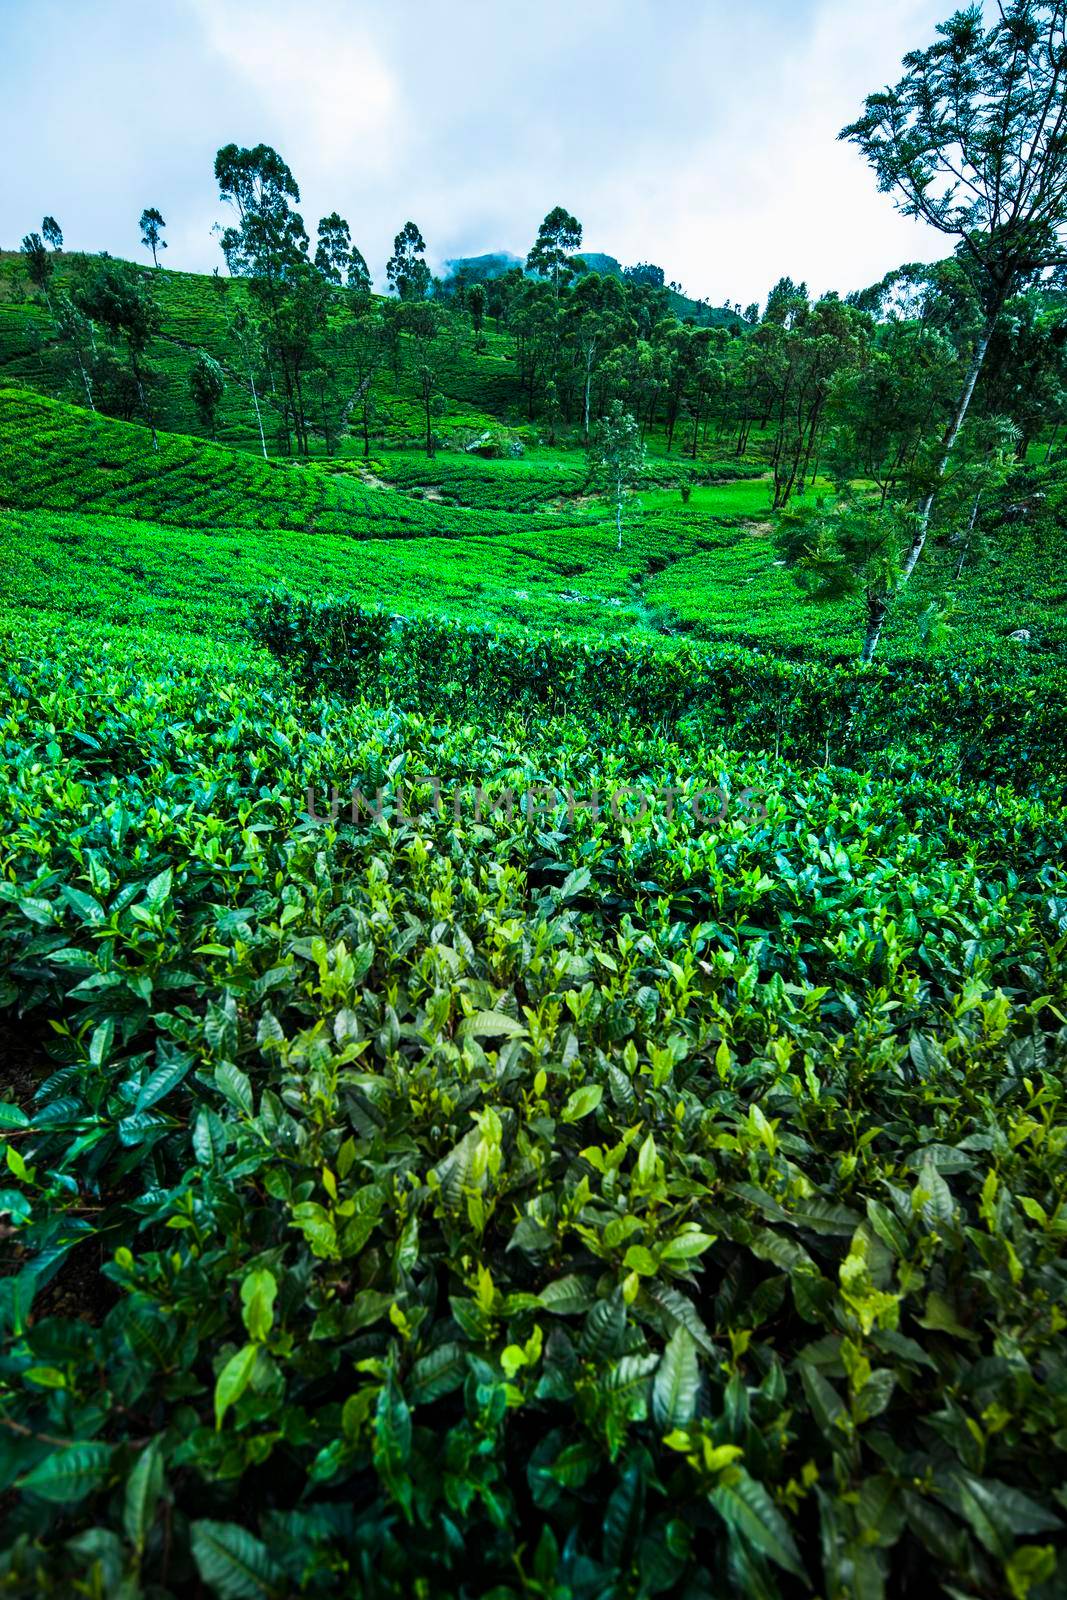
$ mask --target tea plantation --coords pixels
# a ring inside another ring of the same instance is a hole
[[[618,543],[613,509],[576,438],[528,422],[506,331],[451,351],[435,454],[422,453],[413,367],[378,372],[374,437],[265,460],[252,409],[232,380],[212,441],[188,402],[189,351],[227,352],[225,321],[245,287],[160,270],[155,429],[80,406],[40,299],[0,298],[0,1127],[3,1143],[0,1405],[0,1594],[23,1597],[644,1597],[1052,1597],[1067,1593],[1067,742],[1064,589],[1067,465],[1045,449],[986,490],[967,561],[941,525],[888,621],[873,666],[862,666],[863,595],[806,593],[784,557],[767,428],[741,450],[714,432],[684,455],[653,425]],[[478,455],[486,429],[522,449]],[[813,468],[801,506],[830,491]]]

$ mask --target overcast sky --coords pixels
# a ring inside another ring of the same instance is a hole
[[[814,290],[860,288],[901,262],[946,254],[943,237],[897,214],[853,147],[835,142],[838,129],[858,113],[865,94],[896,78],[904,51],[927,44],[953,5],[943,0],[666,0],[228,0],[0,0],[0,245],[11,247],[49,211],[59,219],[69,247],[143,258],[136,221],[143,206],[158,205],[167,220],[167,266],[208,271],[222,260],[211,226],[223,215],[212,176],[214,152],[224,142],[273,144],[302,186],[302,212],[312,237],[319,216],[336,208],[348,219],[380,288],[393,235],[409,216],[421,226],[434,267],[449,257],[503,248],[524,255],[546,210],[562,203],[585,224],[585,246],[631,262],[651,259],[695,295],[748,303],[785,271]]]

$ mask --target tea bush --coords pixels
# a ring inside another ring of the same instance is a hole
[[[882,664],[870,669],[793,661],[732,647],[659,651],[635,642],[591,642],[518,634],[441,619],[392,619],[344,598],[308,599],[281,591],[262,596],[251,618],[253,634],[309,688],[397,700],[402,705],[482,716],[485,712],[584,713],[673,727],[681,721],[740,750],[766,751],[800,760],[874,761],[883,753],[897,766],[919,763],[925,770],[1028,787],[1059,786],[1067,766],[1067,696],[1062,675],[1025,660],[1012,669],[997,659],[963,668],[941,661]]]
[[[13,259],[0,256],[0,1269],[0,1593],[17,1597],[260,1600],[305,1596],[713,1600],[875,1600],[900,1594],[1050,1600],[1067,1592],[1066,944],[1063,467],[1028,469],[984,500],[965,559],[939,522],[869,672],[854,667],[863,603],[810,604],[777,556],[769,482],[723,438],[697,460],[650,453],[618,549],[578,450],[548,450],[527,420],[511,334],[441,351],[439,433],[456,446],[485,429],[526,449],[513,461],[413,454],[424,423],[404,349],[374,382],[373,457],[264,462],[243,380],[228,366],[220,437],[248,452],[107,420],[15,386],[72,396],[46,308],[10,297]],[[155,272],[164,328],[150,348],[160,424],[193,433],[188,368],[201,347],[227,367],[227,324],[244,286]],[[951,627],[938,645],[919,626],[934,601]]]
[[[267,460],[192,438],[160,435],[156,449],[146,428],[101,417],[21,391],[0,391],[0,504],[15,508],[107,513],[174,526],[195,527],[244,526],[347,535],[357,538],[474,537],[497,534],[508,520],[501,513],[426,507],[406,496],[376,492],[319,464]],[[538,526],[538,519],[523,518],[521,531]],[[562,519],[548,516],[544,524],[558,529]]]
[[[1052,1593],[1063,1576],[1067,1415],[1063,1244],[1066,905],[1062,806],[987,789],[798,769],[621,726],[618,713],[472,719],[297,697],[276,668],[105,631],[42,659],[45,633],[9,629],[0,710],[5,833],[0,864],[0,957],[28,1067],[4,1106],[7,1215],[19,1256],[0,1293],[7,1343],[0,1370],[0,1488],[7,1492],[4,1593],[264,1596],[902,1593],[936,1580],[959,1593]],[[562,803],[510,819],[500,789],[552,782],[578,796],[655,781],[681,791],[671,815],[624,799],[599,814]],[[355,782],[382,814],[314,822],[306,794]],[[724,817],[697,826],[691,790],[707,782],[730,795]],[[453,787],[486,787],[483,819],[449,804]],[[78,1317],[69,1306],[80,1263],[101,1267]],[[356,617],[372,656],[385,624]]]

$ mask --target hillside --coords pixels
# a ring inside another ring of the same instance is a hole
[[[297,335],[275,305],[274,345],[244,367],[231,331],[238,306],[270,320],[246,283],[165,271],[110,280],[160,313],[142,342],[62,326],[62,297],[94,263],[58,254],[48,303],[19,291],[14,257],[0,268],[0,1133],[8,1259],[1,1276],[0,1589],[20,1600],[81,1594],[224,1600],[525,1600],[926,1595],[1052,1600],[1067,1557],[1067,1323],[1063,1167],[1067,1139],[1066,470],[1044,413],[1022,453],[987,403],[907,588],[896,592],[872,663],[858,658],[891,543],[914,536],[913,501],[963,358],[935,336],[949,378],[921,370],[898,433],[882,436],[896,335],[835,299],[737,334],[678,326],[653,296],[590,303],[541,283],[499,319],[310,286],[316,321],[291,400],[280,399]],[[787,356],[821,397],[799,434],[788,415]],[[217,412],[198,406],[189,382],[204,351],[223,371]],[[73,351],[82,336],[100,410],[90,411]],[[249,375],[271,420],[261,441]]]
[[[165,433],[154,450],[147,430],[20,391],[0,391],[0,506],[32,517],[0,517],[0,535],[8,552],[2,582],[12,605],[48,606],[64,592],[81,615],[138,615],[140,603],[122,577],[132,561],[157,602],[185,606],[189,626],[212,628],[224,612],[236,627],[247,600],[265,583],[284,583],[301,592],[343,591],[399,610],[552,628],[583,636],[637,632],[667,645],[691,636],[845,658],[855,651],[863,626],[855,603],[807,603],[780,562],[769,522],[769,487],[757,464],[649,460],[623,550],[617,552],[605,508],[587,494],[587,465],[573,452],[533,449],[516,461],[486,461],[442,451],[433,461],[400,449],[363,461],[288,462]],[[955,627],[942,649],[948,656],[999,641],[1010,657],[1020,652],[1007,635],[1027,629],[1029,650],[1059,650],[1067,641],[1062,600],[1062,532],[1057,518],[1067,487],[1052,479],[1056,506],[1034,527],[1008,523],[983,562],[954,587]],[[916,625],[952,562],[948,551],[932,560],[886,636],[886,656],[926,653]],[[67,582],[74,547],[98,575],[93,586]],[[1004,563],[1017,574],[1010,611],[1004,609]],[[202,574],[207,611],[193,602],[193,573]],[[670,479],[693,485],[685,502]]]

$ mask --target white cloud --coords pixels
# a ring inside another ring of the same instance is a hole
[[[147,9],[140,0],[100,0],[81,8],[63,0],[5,0],[5,51],[0,67],[0,140],[22,149],[0,195],[0,240],[14,244],[45,208],[61,215],[71,246],[137,255],[136,219],[143,204],[158,204],[169,222],[168,265],[209,271],[220,259],[209,225],[220,213],[211,173],[214,151],[225,142],[274,144],[300,182],[306,224],[335,208],[347,216],[379,284],[393,235],[409,216],[420,224],[434,260],[491,249],[526,250],[545,211],[561,202],[584,220],[587,246],[629,260],[652,259],[696,294],[745,302],[763,294],[781,271],[807,279],[812,290],[869,283],[900,261],[943,254],[942,239],[896,214],[854,149],[835,142],[838,129],[859,112],[864,94],[897,75],[904,51],[927,43],[949,0],[898,0],[874,10],[848,0],[686,0],[544,0],[522,10],[493,0],[333,0],[193,0]]]
[[[296,7],[266,0],[191,0],[191,8],[201,25],[206,43],[255,94],[271,123],[284,130],[289,163],[299,171],[298,156],[318,173],[338,173],[357,162],[378,164],[395,157],[404,125],[398,114],[401,99],[398,79],[358,21],[358,9],[337,0],[322,0]]]

